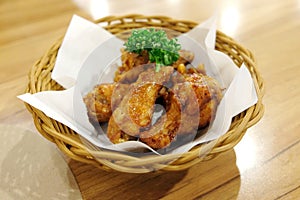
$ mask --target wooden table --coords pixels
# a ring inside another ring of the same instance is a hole
[[[266,109],[263,119],[256,125],[250,129],[240,143],[232,150],[221,155],[214,160],[196,165],[185,171],[170,173],[128,174],[116,172],[106,172],[91,166],[67,159],[69,165],[78,183],[83,199],[235,199],[300,199],[300,163],[299,159],[300,145],[300,86],[300,66],[299,62],[300,42],[300,0],[267,0],[239,1],[231,0],[227,1],[215,0],[210,1],[198,0],[131,0],[127,1],[115,0],[84,1],[38,0],[1,0],[0,5],[0,91],[1,95],[0,104],[0,115],[1,125],[20,126],[25,129],[32,119],[21,102],[15,96],[24,92],[27,80],[27,74],[30,68],[34,63],[56,39],[63,35],[73,14],[77,14],[89,19],[112,15],[135,13],[158,15],[165,15],[179,19],[186,19],[201,22],[217,11],[218,15],[218,28],[251,50],[257,59],[260,72],[264,78],[266,86],[266,94],[264,98],[264,102]]]

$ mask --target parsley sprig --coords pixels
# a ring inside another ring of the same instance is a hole
[[[146,50],[148,53],[150,62],[156,62],[156,71],[159,71],[162,66],[167,66],[171,65],[178,60],[179,56],[178,52],[181,48],[181,45],[177,43],[177,38],[169,39],[165,31],[161,30],[156,30],[153,28],[148,29],[137,29],[133,30],[131,35],[125,43],[124,45],[126,51],[132,52],[136,53],[141,54],[142,51]]]

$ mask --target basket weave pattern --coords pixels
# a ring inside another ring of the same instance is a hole
[[[217,30],[216,49],[228,55],[234,62],[239,67],[243,62],[248,68],[252,76],[256,89],[258,97],[258,102],[253,106],[233,118],[229,131],[216,141],[196,146],[188,152],[181,155],[151,156],[143,157],[134,157],[115,152],[107,151],[99,151],[91,149],[87,150],[88,147],[84,145],[78,135],[74,131],[62,124],[48,117],[42,112],[27,104],[26,105],[27,109],[32,113],[34,123],[37,129],[44,137],[57,145],[59,149],[72,159],[82,162],[91,164],[106,170],[112,170],[136,173],[144,173],[150,171],[142,166],[151,165],[166,171],[176,171],[186,169],[197,163],[206,161],[211,159],[223,152],[232,149],[243,137],[247,129],[258,122],[263,115],[264,108],[262,103],[262,99],[264,92],[264,83],[257,69],[255,60],[251,52],[239,44],[229,37]],[[130,29],[153,26],[167,28],[179,32],[184,33],[190,30],[198,24],[194,22],[183,20],[177,20],[164,16],[125,15],[127,16],[109,16],[95,21],[114,35]],[[61,86],[51,79],[51,73],[53,69],[57,54],[63,38],[60,38],[32,67],[29,74],[29,83],[26,92],[33,93],[50,90],[63,90]],[[169,164],[166,163],[175,159],[177,160]],[[205,152],[205,155],[201,156],[201,152]]]

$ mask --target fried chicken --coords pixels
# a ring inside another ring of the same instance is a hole
[[[106,83],[95,86],[92,91],[87,94],[84,98],[84,102],[87,108],[89,118],[92,123],[98,123],[107,122],[110,118],[112,114],[112,108],[117,106],[121,101],[129,86],[129,85],[117,83]],[[114,100],[113,102],[112,100],[112,96]]]
[[[107,131],[107,136],[111,142],[115,144],[125,142],[130,140],[134,140],[136,138],[132,136],[127,134],[120,129],[118,124],[115,122],[114,117],[111,117],[109,120]]]
[[[139,77],[135,83],[131,84],[126,95],[125,95],[120,104],[113,112],[112,116],[117,125],[119,125],[120,129],[127,134],[134,136],[138,136],[140,133],[140,129],[148,126],[151,122],[155,102],[158,96],[158,94],[163,85],[169,81],[170,77],[173,72],[173,67],[163,67],[159,72],[155,72],[154,66],[146,71],[141,73]],[[111,119],[108,126],[111,126]],[[115,130],[113,129],[108,129],[108,131]],[[113,135],[115,133],[107,133]]]
[[[149,130],[145,131],[140,134],[140,140],[145,143],[149,146],[155,149],[160,149],[169,146],[176,136],[178,130],[180,126],[181,108],[180,104],[173,93],[171,94],[170,94],[166,100],[168,102],[167,110],[166,114],[160,117],[160,118]]]
[[[198,128],[203,128],[207,126],[211,123],[215,116],[217,107],[222,97],[222,91],[220,86],[215,79],[202,74],[195,73],[191,74],[185,74],[184,78],[186,82],[184,83],[180,83],[174,86],[174,91],[185,91],[184,86],[185,88],[187,83],[192,87],[197,100],[189,99],[193,96],[182,93],[181,97],[185,102],[180,101],[184,104],[188,106],[184,108],[182,119],[186,122],[182,123],[182,127],[178,134],[187,134],[195,129],[194,125],[190,125],[191,120],[199,118],[198,125],[197,123]],[[196,102],[198,106],[198,109],[196,109],[195,104]]]
[[[193,61],[194,57],[193,52],[186,50],[179,50],[180,57],[172,66],[166,67],[162,67],[157,73],[155,70],[155,63],[150,63],[148,54],[146,50],[139,54],[128,52],[123,49],[121,59],[122,64],[115,73],[114,83],[97,85],[93,90],[84,97],[84,102],[87,108],[89,118],[92,123],[97,123],[108,122],[107,136],[113,144],[138,139],[155,149],[167,148],[178,135],[184,136],[188,135],[192,137],[200,129],[208,126],[214,119],[218,105],[222,97],[222,92],[221,88],[215,79],[205,75],[205,70],[203,64],[193,69],[188,65]],[[161,106],[165,106],[166,112],[153,124],[151,125],[155,104],[159,96]]]
[[[84,97],[84,102],[86,105],[88,112],[89,119],[94,123],[97,122],[107,122],[112,114],[111,107],[111,98],[113,91],[115,87],[115,84],[102,84],[94,87],[94,89]]]

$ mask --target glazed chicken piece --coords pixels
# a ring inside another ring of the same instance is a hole
[[[196,118],[199,119],[198,124],[198,128],[203,128],[207,126],[211,123],[215,116],[217,107],[222,97],[222,91],[220,86],[217,81],[213,78],[202,74],[192,73],[194,74],[186,74],[184,77],[185,81],[192,87],[197,99],[198,108],[198,112],[193,112],[196,110],[195,107],[197,105],[191,105],[191,103],[196,101],[189,99],[185,100],[186,102],[182,102],[184,107],[184,111],[182,117],[185,122],[191,122],[189,121]],[[183,123],[181,129],[178,134],[188,134],[196,128],[194,126],[188,123]],[[184,91],[185,84],[181,83],[175,85],[174,88],[175,91]],[[189,98],[193,95],[187,95],[183,93],[181,99],[188,96]],[[190,105],[186,107],[185,105]]]
[[[112,114],[111,107],[111,98],[113,91],[115,87],[115,84],[102,84],[94,87],[94,89],[84,97],[84,102],[86,105],[88,112],[89,119],[94,123],[97,122],[107,122]]]
[[[138,136],[140,133],[140,129],[147,127],[151,122],[153,113],[154,105],[159,93],[160,89],[169,81],[170,77],[173,72],[173,67],[165,67],[161,68],[159,72],[155,72],[155,68],[153,67],[144,72],[140,74],[138,79],[135,83],[131,84],[127,93],[122,100],[120,104],[113,112],[112,116],[115,122],[123,132],[132,136]],[[108,125],[108,135],[114,135],[119,133],[113,133],[109,132],[115,130],[115,129],[110,128],[112,120],[111,119]]]
[[[92,91],[87,94],[84,98],[84,102],[86,105],[88,113],[89,118],[92,123],[95,123],[108,122],[112,114],[112,107],[116,107],[121,101],[129,86],[125,84],[120,84],[114,83],[110,84],[104,83],[106,84],[101,84],[94,87]],[[114,99],[113,103],[112,101],[112,96]]]
[[[161,116],[159,120],[148,130],[141,133],[140,136],[140,140],[148,145],[154,149],[159,149],[164,148],[170,145],[171,143],[175,138],[181,122],[180,120],[181,114],[181,108],[180,104],[173,93],[166,97],[169,99],[166,99],[167,103],[167,111],[165,115]]]
[[[125,142],[131,140],[135,140],[136,138],[132,136],[127,134],[120,129],[118,124],[115,122],[114,117],[111,117],[109,121],[109,123],[107,131],[107,136],[111,142],[115,144]]]
[[[137,88],[136,89],[132,91],[131,96],[128,100],[128,113],[132,121],[136,124],[142,127],[145,127],[149,125],[151,121],[154,107],[155,101],[158,95],[159,90],[162,88],[162,85],[154,83],[147,83]]]

